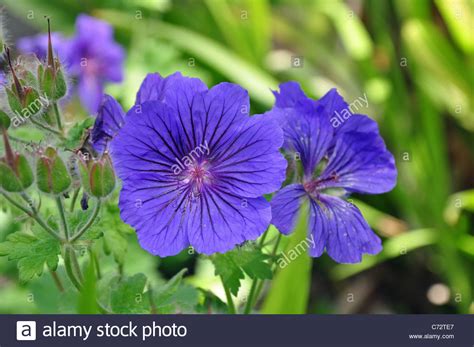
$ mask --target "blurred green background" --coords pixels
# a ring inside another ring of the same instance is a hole
[[[249,90],[253,112],[260,113],[272,107],[273,97],[269,89],[276,89],[280,81],[295,80],[300,82],[309,96],[320,97],[330,88],[337,87],[348,102],[367,96],[368,107],[357,111],[377,120],[388,147],[394,154],[399,172],[398,185],[392,192],[379,196],[355,196],[356,202],[375,231],[384,239],[384,251],[356,265],[335,264],[327,255],[311,261],[306,257],[295,264],[292,271],[280,276],[264,288],[265,302],[258,304],[264,312],[331,313],[474,313],[473,293],[474,283],[474,74],[474,2],[470,0],[367,0],[363,1],[315,0],[208,0],[204,1],[116,0],[2,0],[8,20],[8,29],[12,43],[22,36],[45,31],[44,14],[52,18],[53,31],[72,34],[77,13],[87,13],[107,21],[115,27],[115,38],[126,48],[125,81],[119,85],[109,85],[106,91],[118,99],[126,109],[132,105],[139,85],[148,71],[167,75],[176,71],[201,78],[210,86],[225,80],[238,83]],[[161,260],[150,255],[138,248],[133,232],[117,220],[113,220],[126,236],[129,242],[118,246],[127,249],[123,263],[126,272],[143,272],[156,281],[168,278],[185,266],[192,270],[186,281],[224,297],[210,262],[187,254]],[[0,257],[0,313],[54,312],[60,309],[49,296],[54,289],[51,278],[44,276],[27,284],[18,284],[15,264]],[[4,209],[0,212],[0,242],[9,233],[20,228],[21,223],[11,211]],[[86,116],[73,114],[72,119]]]

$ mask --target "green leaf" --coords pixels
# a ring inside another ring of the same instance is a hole
[[[95,119],[90,117],[80,122],[77,123],[69,130],[67,138],[64,143],[65,147],[71,150],[79,148],[84,137],[84,132],[89,128],[93,126]]]
[[[187,269],[182,269],[179,273],[174,276],[164,285],[153,291],[153,302],[158,312],[163,313],[162,310],[163,309],[169,308],[174,306],[173,300],[172,300],[177,291],[180,286],[182,279],[184,275],[187,271]]]
[[[217,253],[212,259],[215,267],[215,274],[221,277],[225,286],[228,287],[232,294],[236,296],[241,285],[240,281],[244,278],[246,273],[251,279],[270,279],[272,276],[271,265],[266,261],[269,257],[256,248],[252,249],[240,249],[238,248],[224,254]]]
[[[86,211],[76,211],[72,213],[68,213],[67,216],[68,225],[73,232],[73,235],[77,233],[89,220],[90,216],[93,212],[93,208],[90,208]],[[104,235],[103,228],[99,227],[98,219],[96,219],[86,232],[78,239],[82,241],[87,241],[94,240],[98,239]]]
[[[149,313],[149,301],[144,292],[147,281],[146,275],[140,273],[130,277],[125,277],[118,281],[113,278],[111,282],[113,286],[111,292],[110,304],[114,313],[132,313],[136,314],[141,313]]]
[[[33,228],[33,234],[28,234],[24,232],[16,232],[8,236],[5,242],[0,243],[0,256],[7,256],[9,260],[18,260],[18,265],[20,281],[25,282],[30,280],[36,275],[41,276],[43,272],[45,263],[53,272],[57,269],[59,259],[57,254],[60,254],[60,245],[58,241],[45,232],[44,232],[37,226]]]
[[[301,314],[306,312],[309,295],[311,274],[312,260],[305,251],[284,267],[276,274],[262,309],[262,313],[271,314]],[[307,232],[307,208],[303,207],[300,214],[297,226],[286,248],[285,253],[300,248],[302,242],[306,242]]]
[[[126,234],[134,231],[131,228],[121,221],[118,205],[109,204],[106,205],[99,224],[100,228],[107,231],[104,234],[104,251],[107,255],[112,254],[115,260],[119,264],[123,265],[128,246]]]

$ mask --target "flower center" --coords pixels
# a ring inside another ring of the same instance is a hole
[[[333,182],[337,182],[338,178],[339,178],[337,174],[334,171],[329,177],[323,178],[319,178],[313,179],[304,183],[303,186],[304,190],[311,196],[315,198],[317,198],[321,190],[328,188],[328,183]]]
[[[189,166],[183,175],[182,183],[186,184],[189,188],[189,193],[192,198],[198,198],[201,194],[206,184],[210,183],[212,176],[210,172],[208,162],[204,161],[199,163],[195,161],[192,166]]]

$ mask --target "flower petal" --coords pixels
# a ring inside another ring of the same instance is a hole
[[[186,223],[186,211],[183,207],[186,202],[187,196],[184,189],[177,188],[175,182],[166,181],[161,175],[153,173],[137,174],[125,181],[120,196],[119,206],[122,220],[137,230],[138,239],[142,247],[150,253],[164,257],[177,254],[189,245]]]
[[[232,249],[237,245],[249,240],[255,240],[266,230],[270,222],[271,216],[271,211],[270,204],[263,198],[242,198],[236,195],[217,188],[205,192],[197,202],[192,207],[188,218],[189,238],[190,243],[199,253],[210,254],[217,252],[223,253]]]
[[[184,150],[180,144],[182,137],[182,132],[178,127],[175,113],[171,108],[164,104],[159,102],[147,102],[137,107],[133,107],[127,114],[125,118],[125,123],[121,130],[111,142],[111,153],[116,171],[119,177],[124,181],[129,176],[135,173],[140,172],[158,173],[165,176],[174,174],[172,168],[176,163],[177,158],[182,158]]]
[[[390,191],[396,184],[397,172],[392,154],[386,149],[382,138],[378,135],[374,133],[347,132],[342,134],[337,138],[334,149],[329,159],[328,164],[321,176],[320,179],[325,181],[319,188],[340,187],[352,192],[377,194]]]
[[[324,118],[314,114],[314,104],[309,102],[304,102],[298,107],[292,109],[288,109],[285,119],[285,123],[280,125],[283,127],[285,140],[284,148],[296,153],[301,160],[304,169],[305,177],[311,177],[316,167],[326,153],[333,139],[333,129],[328,121]]]
[[[315,257],[319,257],[325,248],[329,256],[339,263],[356,263],[362,261],[362,254],[376,254],[382,250],[381,241],[378,236],[374,234],[356,206],[339,198],[327,195],[321,194],[319,198],[319,202],[311,199],[310,210],[309,230],[313,237],[314,245],[309,251],[311,256]]]
[[[83,105],[85,106],[89,113],[93,114],[97,113],[99,107],[103,96],[103,86],[99,79],[94,76],[84,75],[79,81],[78,87],[78,91],[79,97]]]
[[[286,176],[285,171],[287,162],[279,150],[283,141],[283,134],[281,129],[268,115],[258,115],[247,119],[242,126],[235,130],[229,138],[211,153],[210,160],[213,164],[212,174],[219,183],[216,184],[238,195],[248,197],[258,197],[262,195],[271,193],[279,189]]]
[[[97,116],[91,135],[91,140],[95,150],[101,153],[106,149],[107,145],[115,136],[122,127],[124,123],[124,117],[125,115],[119,103],[112,97],[106,94],[105,94],[98,112]]]
[[[302,185],[298,184],[291,184],[277,192],[271,201],[272,213],[272,219],[271,223],[282,233],[286,235],[291,233],[295,228],[299,211],[302,203],[302,199],[307,195]]]
[[[308,99],[298,83],[294,81],[289,81],[279,85],[280,92],[276,91],[272,91],[275,96],[276,100],[275,106],[279,108],[290,108],[296,106],[300,100]]]

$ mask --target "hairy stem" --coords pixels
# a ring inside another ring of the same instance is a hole
[[[73,195],[70,207],[70,212],[72,213],[74,210],[77,199],[80,191],[81,187],[77,187],[79,188],[76,188],[73,194]]]
[[[35,220],[40,226],[54,238],[58,239],[61,243],[63,240],[60,235],[59,235],[49,226],[47,224],[38,214],[35,208],[31,206],[31,210],[30,210],[26,207],[23,206],[17,202],[7,194],[4,192],[0,193],[5,197],[5,199],[11,203],[13,205],[24,212],[29,216]]]
[[[94,208],[94,210],[89,219],[83,227],[72,237],[71,242],[74,242],[80,238],[92,225],[96,219],[99,213],[101,206],[101,200],[97,198],[96,204]]]
[[[62,226],[66,241],[69,240],[69,231],[68,224],[66,219],[64,207],[61,196],[57,196],[56,198],[56,202],[59,213],[61,220]]]
[[[63,286],[61,281],[56,271],[49,270],[56,286],[61,293],[65,292],[64,291],[64,286]]]
[[[61,132],[60,132],[57,130],[52,128],[37,121],[32,117],[31,119],[30,117],[31,122],[37,126],[45,130],[54,134],[62,139],[64,138],[64,137]]]
[[[60,113],[57,102],[53,102],[53,107],[56,119],[56,122],[59,130],[62,134],[63,128],[61,119],[61,115]]]
[[[64,252],[64,261],[66,272],[71,282],[76,288],[79,291],[83,290],[82,289],[82,285],[80,280],[77,276],[74,270],[73,260],[72,260],[74,252],[74,251],[70,246],[66,246]],[[75,259],[75,254],[74,257]]]

